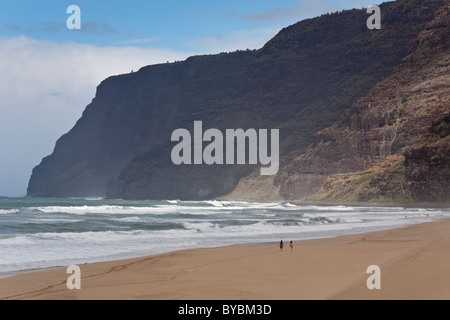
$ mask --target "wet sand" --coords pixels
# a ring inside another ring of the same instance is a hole
[[[290,239],[285,239],[285,248],[281,253],[278,244],[255,246],[237,246],[207,249],[195,249],[127,260],[81,265],[81,290],[68,290],[66,284],[67,278],[66,267],[22,274],[0,280],[0,299],[46,299],[117,300],[131,299],[168,300],[284,300],[317,299],[450,299],[450,220],[437,222],[411,226],[406,228],[326,239],[296,242],[292,252],[288,245]],[[381,290],[368,290],[366,282],[370,275],[365,272],[370,265],[378,265],[381,269]]]

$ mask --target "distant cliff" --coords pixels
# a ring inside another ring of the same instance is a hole
[[[299,199],[306,198],[313,201],[374,201],[382,202],[393,201],[450,201],[450,51],[450,27],[449,2],[435,12],[435,16],[421,31],[417,38],[418,45],[415,51],[406,57],[393,73],[378,84],[365,96],[352,105],[334,125],[317,133],[313,143],[306,152],[286,166],[278,176],[275,184],[279,185],[281,194],[288,199]]]
[[[365,10],[350,10],[300,22],[283,30],[260,50],[192,57],[182,62],[144,67],[139,72],[108,78],[98,87],[96,96],[72,130],[57,141],[54,152],[33,170],[27,195],[56,197],[97,196],[137,199],[209,199],[227,195],[233,198],[264,200],[314,198],[318,200],[341,200],[362,201],[401,198],[437,201],[448,200],[448,153],[449,72],[448,68],[449,32],[448,0],[401,0],[382,4],[382,30],[368,30],[366,26],[368,15]],[[280,129],[281,139],[280,155],[281,167],[277,176],[264,178],[254,175],[258,167],[252,165],[174,166],[170,158],[172,146],[171,133],[179,127],[191,130],[196,119],[203,121],[205,128],[230,129]],[[382,160],[384,170],[396,165],[396,175],[376,174],[377,179],[365,179],[357,197],[350,197],[354,189],[337,196],[330,179],[341,180],[336,174],[364,173],[375,165]],[[387,193],[391,181],[400,181],[404,192]]]

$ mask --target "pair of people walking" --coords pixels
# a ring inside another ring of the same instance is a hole
[[[281,241],[280,244],[280,251],[283,251],[284,245],[283,241]],[[293,249],[293,243],[291,240],[289,246],[292,252]]]

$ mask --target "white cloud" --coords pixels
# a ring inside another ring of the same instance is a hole
[[[102,80],[110,76],[137,70],[144,66],[168,61],[183,60],[192,54],[182,53],[161,49],[129,47],[98,47],[93,45],[70,43],[59,43],[35,40],[25,37],[0,40],[0,163],[0,195],[12,196],[25,194],[29,176],[33,167],[38,164],[43,157],[51,153],[57,139],[71,129],[85,108],[94,97],[96,88]]]
[[[151,43],[157,41],[161,39],[161,37],[154,37],[152,38],[145,38],[135,39],[118,42],[117,44],[122,45],[131,45],[142,44],[146,44]]]

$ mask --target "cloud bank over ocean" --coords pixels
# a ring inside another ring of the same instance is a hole
[[[51,153],[57,138],[72,128],[84,109],[94,97],[96,88],[104,79],[110,76],[135,71],[147,65],[185,59],[192,54],[163,49],[131,47],[100,47],[88,44],[64,43],[37,40],[22,36],[16,38],[0,40],[0,68],[2,75],[0,79],[0,94],[2,101],[0,108],[1,115],[0,122],[0,148],[4,156],[0,157],[0,194],[10,196],[25,195],[25,187],[31,172],[24,172],[23,167],[31,169],[45,155]]]

